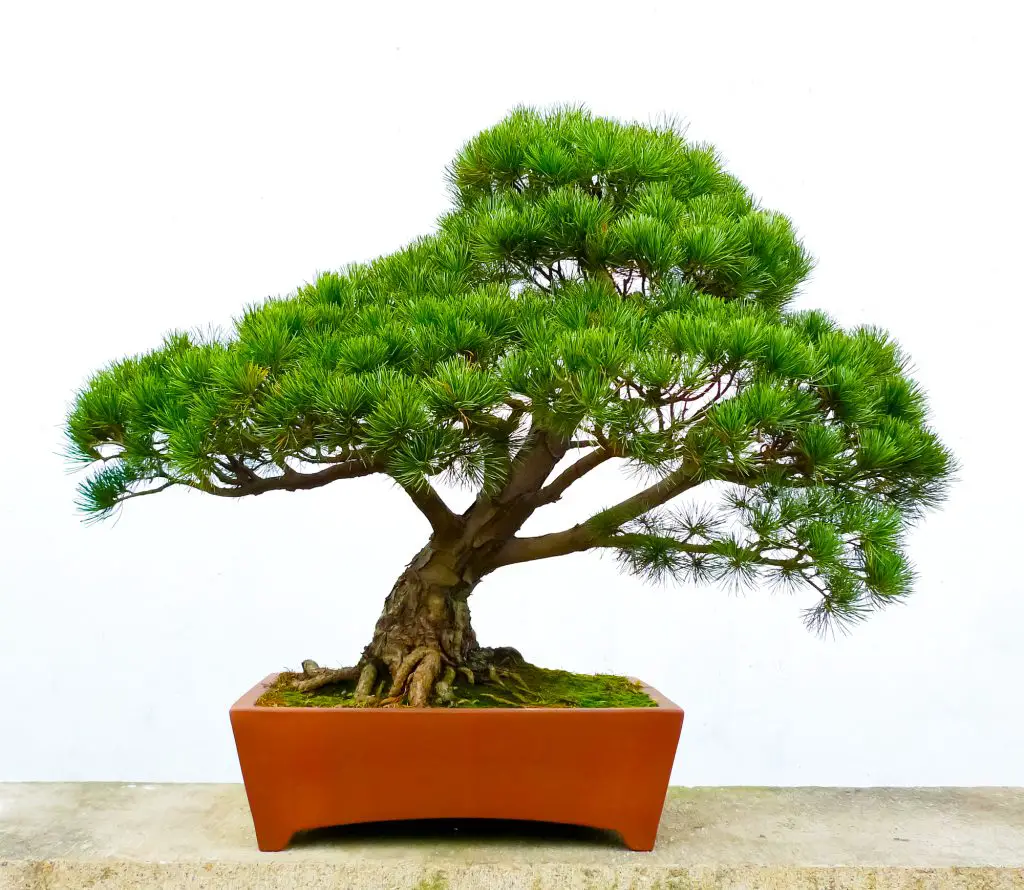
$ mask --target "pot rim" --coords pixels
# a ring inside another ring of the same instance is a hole
[[[682,712],[682,708],[653,687],[635,678],[627,678],[640,684],[641,688],[655,703],[655,707],[552,708],[526,706],[514,708],[488,707],[462,708],[440,707],[349,708],[304,707],[300,706],[278,707],[257,706],[256,701],[277,679],[279,672],[270,674],[241,696],[230,708],[230,712],[250,712],[286,714],[307,713],[332,714],[380,714],[424,713],[452,715],[450,719],[460,719],[456,715],[466,716],[475,714],[502,715],[549,713],[564,715],[583,715],[591,713],[605,714],[612,713],[649,713]]]

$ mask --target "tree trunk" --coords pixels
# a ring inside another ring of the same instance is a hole
[[[496,567],[494,557],[522,526],[540,503],[534,498],[555,465],[565,454],[569,442],[532,430],[530,444],[522,447],[510,478],[497,498],[479,496],[475,505],[458,518],[428,498],[423,499],[435,533],[404,570],[389,593],[371,639],[356,666],[326,670],[310,660],[303,663],[303,673],[292,678],[293,688],[309,692],[331,683],[356,681],[355,696],[368,704],[397,704],[405,702],[420,707],[451,700],[451,687],[460,672],[471,682],[488,681],[501,684],[504,678],[519,679],[514,669],[524,663],[521,655],[511,647],[488,648],[480,647],[470,622],[468,599],[478,581]]]
[[[433,539],[415,557],[398,578],[386,599],[371,640],[356,666],[336,669],[322,668],[311,659],[303,663],[303,673],[293,676],[292,687],[308,693],[331,683],[356,680],[355,696],[368,705],[408,704],[420,707],[451,701],[452,686],[460,672],[471,682],[502,682],[502,677],[518,677],[513,669],[524,662],[520,653],[511,647],[481,648],[471,624],[467,599],[479,580],[464,549],[438,547]]]
[[[471,624],[467,599],[475,584],[462,579],[454,570],[454,556],[450,552],[438,551],[428,544],[412,561],[395,583],[386,600],[371,641],[364,651],[363,662],[386,670],[391,677],[387,697],[402,697],[406,691],[410,704],[421,706],[428,704],[436,683],[448,673],[465,666],[478,646]]]

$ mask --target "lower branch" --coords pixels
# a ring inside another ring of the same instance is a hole
[[[589,549],[614,534],[621,526],[678,495],[700,484],[696,469],[685,463],[681,467],[646,489],[614,506],[601,511],[583,523],[563,531],[540,536],[510,539],[495,555],[488,565],[487,571],[506,565],[560,556]]]

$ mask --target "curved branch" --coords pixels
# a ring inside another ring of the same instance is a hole
[[[555,557],[597,548],[607,548],[618,549],[655,540],[664,543],[681,552],[710,555],[719,554],[718,550],[712,544],[697,544],[666,537],[641,533],[611,534],[601,535],[588,528],[585,523],[562,532],[528,538],[514,538],[499,555],[501,561],[498,566]],[[766,557],[755,544],[746,549],[755,564],[780,568],[790,571],[802,571],[814,568],[814,562],[802,559],[800,553],[789,559]]]
[[[700,478],[698,469],[685,461],[680,467],[649,487],[614,506],[601,511],[589,519],[585,524],[593,528],[596,532],[605,533],[612,528],[617,528],[684,492],[701,484],[704,480]]]
[[[408,486],[401,486],[416,506],[427,519],[435,533],[442,537],[450,537],[460,532],[464,524],[463,520],[453,513],[434,488],[424,481],[423,487],[415,488]]]
[[[361,477],[381,472],[381,468],[373,463],[367,463],[361,460],[352,460],[330,466],[326,469],[312,473],[300,473],[289,468],[282,475],[271,477],[261,477],[254,474],[248,479],[232,487],[220,487],[208,484],[186,483],[199,490],[221,497],[239,497],[262,494],[268,491],[281,490],[295,491],[317,488],[340,479]]]
[[[500,492],[490,497],[482,489],[473,505],[463,514],[465,535],[479,546],[486,541],[508,540],[520,528],[539,505],[534,500],[537,492],[541,490],[549,475],[568,450],[569,440],[534,426],[529,432],[525,443],[515,457],[508,477]]]
[[[487,572],[508,565],[565,555],[590,549],[599,537],[583,523],[560,532],[530,537],[512,537],[493,557],[486,568]]]
[[[685,463],[681,467],[653,485],[612,507],[601,511],[580,524],[564,531],[533,537],[510,539],[491,560],[488,571],[506,565],[563,555],[588,549],[609,536],[615,529],[701,483],[694,468]]]
[[[713,544],[695,544],[669,537],[639,533],[627,533],[606,537],[595,542],[592,547],[620,549],[624,546],[639,545],[652,541],[656,541],[681,552],[711,555],[721,555]],[[796,556],[786,559],[762,556],[764,550],[755,543],[744,548],[744,552],[753,557],[752,562],[758,565],[772,566],[792,571],[799,571],[815,568],[813,561],[802,559],[803,553],[798,551]],[[775,548],[779,549],[793,549],[791,548]]]
[[[698,469],[686,463],[653,485],[614,506],[601,511],[580,524],[562,531],[533,537],[512,537],[488,561],[487,572],[506,565],[565,555],[599,546],[612,546],[603,543],[626,523],[663,504],[680,494],[707,481],[726,481],[751,488],[768,481],[773,473],[781,471],[786,474],[788,485],[792,487],[808,487],[817,484],[812,478],[800,479],[797,467],[771,462],[746,472],[733,468],[719,468],[707,479],[700,478]],[[556,486],[564,474],[573,471],[572,466],[547,487]],[[774,564],[765,558],[763,564]]]
[[[585,475],[611,458],[615,456],[613,452],[603,449],[598,449],[588,454],[571,465],[555,478],[552,482],[540,489],[534,497],[534,501],[538,506],[552,503],[560,499],[561,495],[574,483]]]
[[[119,504],[127,500],[148,495],[156,494],[169,488],[176,484],[181,484],[174,480],[170,480],[156,487],[139,491],[129,492],[117,498],[116,504]]]
[[[497,503],[504,504],[510,503],[518,498],[536,493],[543,485],[551,471],[564,456],[568,448],[568,441],[541,429],[532,428],[528,437],[528,442],[515,457],[512,471],[505,485],[496,499]]]

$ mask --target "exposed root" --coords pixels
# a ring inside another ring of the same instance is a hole
[[[441,679],[437,683],[435,687],[435,699],[438,704],[449,704],[453,699],[452,689],[456,676],[456,671],[452,666],[447,666]]]
[[[322,668],[314,661],[307,660],[302,663],[303,673],[292,681],[293,688],[301,692],[310,692],[332,683],[345,682],[355,679],[360,675],[361,669],[357,666],[334,669]]]
[[[488,668],[488,676],[491,682],[495,685],[510,690],[519,697],[518,693],[510,688],[505,682],[505,680],[511,680],[524,692],[528,693],[531,691],[520,674],[509,668],[500,668],[491,663]]]
[[[376,664],[371,661],[367,661],[363,666],[358,679],[354,694],[357,701],[367,701],[373,698],[374,683],[376,682],[378,670]]]
[[[493,648],[479,647],[470,653],[466,660],[466,664],[475,672],[486,674],[491,666],[508,669],[513,669],[526,663],[522,655],[515,649],[511,647],[499,647]]]
[[[505,705],[529,704],[531,700],[524,695],[531,692],[515,667],[525,663],[520,654],[512,648],[477,648],[471,652],[464,663],[454,665],[438,647],[419,646],[404,656],[396,669],[367,656],[356,666],[333,669],[320,667],[314,660],[303,661],[301,673],[289,676],[289,686],[298,692],[309,693],[331,684],[356,682],[351,700],[357,705],[372,707],[393,707],[405,704],[415,707],[457,704],[454,693],[455,682],[460,676],[471,685],[485,684],[500,689],[501,693],[487,691],[480,694]]]
[[[529,693],[530,691],[529,687],[523,679],[521,675],[515,671],[510,669],[505,669],[499,672],[503,676],[514,681],[522,691]]]
[[[388,698],[400,697],[413,670],[427,654],[431,652],[430,647],[422,646],[414,650],[404,658],[395,674],[388,694]]]
[[[521,703],[505,698],[495,693],[487,692],[479,694],[482,696],[490,699],[503,705],[511,707],[520,707]]]
[[[436,650],[430,650],[424,655],[410,678],[408,690],[409,704],[414,707],[427,707],[430,703],[435,683],[440,672],[442,661],[440,652]]]
[[[409,673],[405,687],[398,696],[385,696],[392,682],[388,663],[366,654],[361,663],[358,679],[336,684],[320,691],[308,693],[296,691],[295,683],[320,678],[324,669],[308,663],[302,673],[282,672],[277,681],[262,694],[257,704],[267,707],[353,708],[368,707],[399,707],[425,704],[441,707],[488,708],[492,707],[567,708],[617,708],[652,707],[657,705],[636,682],[624,677],[574,674],[566,671],[550,670],[526,663],[517,670],[496,666],[493,676],[501,683],[493,682],[490,670],[473,671],[475,681],[471,686],[454,660],[441,655],[442,650],[432,648]],[[395,670],[411,652],[408,648],[404,653],[395,653]],[[356,696],[354,690],[361,686],[361,694]]]

